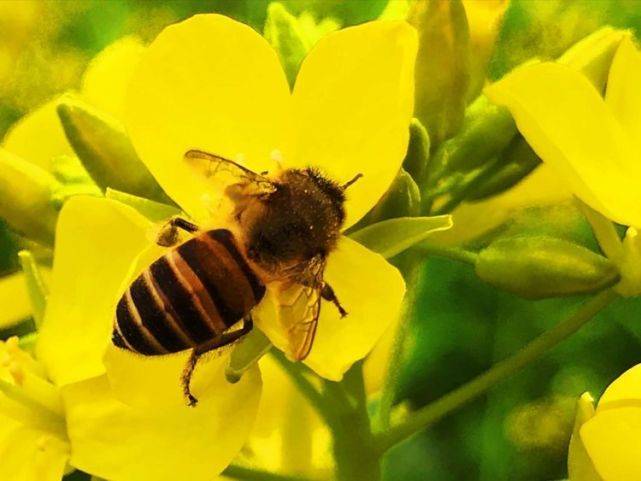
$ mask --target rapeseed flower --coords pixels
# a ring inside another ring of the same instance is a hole
[[[641,447],[640,435],[641,429],[641,365],[636,365],[624,373],[609,386],[601,397],[596,408],[589,394],[584,394],[579,403],[579,412],[577,416],[577,424],[570,447],[569,460],[570,481],[625,481],[641,479],[641,459],[638,454]]]
[[[319,40],[302,64],[291,93],[277,56],[267,42],[250,28],[221,15],[200,15],[165,29],[146,50],[132,78],[126,103],[125,125],[139,156],[164,190],[186,213],[203,226],[221,225],[207,200],[219,195],[208,179],[196,173],[182,158],[189,149],[200,149],[240,161],[253,171],[275,170],[274,157],[284,167],[315,166],[342,183],[361,173],[365,176],[349,190],[346,205],[347,218],[344,228],[350,227],[373,207],[392,182],[401,165],[408,141],[408,128],[413,106],[413,67],[417,43],[413,29],[403,22],[374,22],[332,33]],[[306,363],[320,375],[338,381],[353,362],[366,356],[398,311],[405,287],[399,272],[378,255],[344,237],[327,261],[326,277],[350,314],[344,320],[333,309],[323,309],[314,345]],[[257,316],[256,323],[276,346],[288,353],[287,328],[268,316]]]
[[[552,167],[578,198],[598,214],[590,216],[603,251],[618,265],[622,277],[618,290],[622,295],[638,295],[641,291],[641,262],[639,238],[637,229],[641,227],[641,192],[638,188],[641,170],[641,92],[638,88],[641,78],[641,53],[629,34],[621,42],[613,59],[609,73],[605,99],[586,77],[566,66],[550,62],[526,65],[517,69],[485,91],[494,102],[509,107],[522,134],[541,159]],[[608,231],[603,228],[602,217],[630,227],[622,244],[610,227]]]
[[[234,158],[241,157],[248,167],[260,171],[273,168],[274,151],[284,166],[316,165],[341,183],[362,172],[366,177],[349,192],[346,228],[353,224],[375,204],[397,174],[405,152],[412,109],[412,71],[416,46],[413,30],[402,22],[376,22],[338,32],[323,38],[304,61],[292,95],[273,49],[248,27],[218,15],[201,15],[166,29],[141,55],[141,62],[135,70],[124,107],[126,126],[139,155],[164,189],[186,213],[207,228],[223,220],[212,218],[211,197],[220,194],[182,162],[183,154],[193,147]],[[134,209],[111,199],[77,196],[66,202],[58,222],[51,291],[36,351],[63,399],[72,466],[110,481],[174,479],[178,472],[190,480],[210,479],[225,468],[246,440],[257,412],[261,381],[257,366],[249,369],[238,384],[229,384],[223,375],[230,350],[215,354],[196,369],[191,388],[200,401],[197,410],[185,406],[179,380],[188,352],[148,359],[109,346],[114,307],[120,293],[139,271],[166,251],[149,240],[154,225]],[[323,309],[315,344],[307,363],[321,375],[338,381],[353,362],[365,356],[397,314],[405,286],[399,272],[380,256],[344,237],[327,265],[326,277],[350,312],[344,320],[330,309]],[[255,321],[278,347],[286,351],[285,329],[270,312],[270,302],[265,302]],[[116,117],[121,112],[116,105],[110,112]],[[49,158],[50,150],[40,157]]]
[[[69,455],[69,444],[65,429],[63,404],[59,390],[47,379],[44,367],[28,353],[19,348],[17,336],[0,342],[0,460],[0,479],[20,481],[59,481],[65,472]]]

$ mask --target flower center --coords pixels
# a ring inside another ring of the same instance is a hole
[[[64,416],[64,409],[58,388],[46,379],[43,367],[26,352],[19,348],[18,337],[13,337],[4,342],[0,342],[0,413],[26,426],[45,431],[62,439],[66,439],[66,434]]]

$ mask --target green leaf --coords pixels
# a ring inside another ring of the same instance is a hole
[[[89,174],[102,191],[109,187],[135,195],[171,204],[170,200],[137,155],[123,127],[114,119],[96,110],[72,96],[66,96],[58,105],[57,110],[68,140]]]
[[[350,235],[350,237],[363,245],[387,258],[393,257],[429,237],[429,235],[435,232],[449,229],[452,225],[452,218],[448,215],[431,217],[406,217],[390,219],[370,225]]]
[[[33,315],[37,329],[42,323],[47,303],[48,289],[41,274],[37,263],[32,253],[27,250],[21,250],[18,254],[25,277],[26,285],[29,297],[32,305]]]
[[[264,355],[272,348],[272,344],[268,338],[258,329],[254,329],[249,333],[234,347],[230,357],[229,363],[226,369],[225,374],[227,381],[231,383],[235,383],[239,381],[246,370],[250,368]]]
[[[116,190],[108,187],[105,194],[107,198],[112,199],[132,207],[153,222],[158,222],[166,220],[173,216],[177,215],[181,212],[177,207],[154,201]]]

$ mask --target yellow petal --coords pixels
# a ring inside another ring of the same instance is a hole
[[[631,36],[626,36],[621,42],[613,60],[608,79],[606,95],[606,102],[631,138],[636,141],[637,148],[641,149],[641,58],[641,52],[636,46]],[[641,167],[637,161],[637,179],[641,172]],[[637,159],[641,156],[640,149],[636,153]]]
[[[251,434],[247,445],[251,451],[251,462],[264,470],[286,474],[306,475],[323,479],[328,478],[332,465],[330,450],[331,436],[328,428],[273,357],[268,355],[263,357],[259,363],[264,385],[255,426]]]
[[[59,120],[56,110],[58,99],[54,99],[24,116],[10,129],[3,141],[3,147],[14,154],[49,171],[52,169],[52,158],[61,155],[75,155],[67,140]]]
[[[58,222],[51,289],[46,312],[37,347],[38,356],[47,367],[49,375],[57,384],[62,385],[102,374],[104,370],[102,359],[105,348],[109,345],[115,306],[136,257],[148,243],[147,234],[150,223],[132,208],[111,200],[91,197],[75,197],[65,204]]]
[[[20,272],[0,278],[0,305],[3,306],[0,316],[0,329],[10,327],[29,317],[32,312],[32,308],[27,289],[24,273]]]
[[[641,196],[634,174],[637,157],[618,123],[592,84],[582,75],[564,66],[552,63],[543,63],[520,67],[486,90],[493,101],[510,109],[522,134],[540,157],[557,171],[558,175],[566,180],[571,190],[586,203],[612,220],[629,225],[641,225],[641,212],[638,208]]]
[[[584,423],[593,417],[595,413],[594,400],[589,393],[585,392],[579,399],[577,403],[574,428],[570,441],[568,451],[568,477],[570,481],[603,481],[596,471],[592,462],[582,442],[580,435],[580,429]]]
[[[69,447],[67,443],[47,433],[22,426],[5,418],[0,418],[0,479],[10,481],[61,481],[69,455]]]
[[[641,479],[641,435],[641,407],[622,407],[600,411],[591,419],[584,424],[580,432],[583,443],[599,475],[606,481],[628,481]]]
[[[161,406],[144,408],[125,405],[112,396],[106,375],[62,388],[66,407],[68,432],[73,448],[71,462],[73,466],[97,476],[114,481],[173,481],[178,478],[193,481],[209,481],[224,469],[241,448],[252,426],[259,402],[261,382],[258,368],[253,368],[246,372],[241,381],[233,385],[226,382],[222,370],[211,380],[211,388],[202,394],[196,408],[190,408],[185,405]]]
[[[126,90],[132,74],[144,51],[144,46],[138,38],[133,36],[127,36],[113,43],[100,52],[97,56],[93,58],[83,76],[81,89],[83,98],[94,106],[113,115],[119,119],[123,119]]]
[[[337,250],[330,255],[325,273],[325,279],[333,288],[340,302],[348,313],[347,317],[341,318],[336,308],[330,303],[323,301],[318,327],[311,352],[305,362],[321,376],[338,382],[353,363],[365,357],[372,349],[381,336],[397,316],[405,290],[405,284],[399,272],[381,256],[373,252],[344,236],[340,241]],[[256,323],[277,347],[291,355],[285,322],[280,323],[275,319],[276,315],[268,313],[263,302],[256,314]]]
[[[601,397],[598,406],[599,410],[608,408],[615,405],[628,401],[638,402],[641,401],[641,363],[628,370],[611,383]]]
[[[195,16],[183,22],[166,28],[146,50],[133,76],[128,93],[125,120],[136,150],[165,191],[193,217],[202,220],[210,217],[201,197],[208,191],[206,180],[191,170],[182,159],[188,149],[199,149],[235,159],[241,156],[248,167],[258,171],[270,166],[269,157],[274,150],[287,151],[290,96],[286,79],[275,52],[264,39],[249,27],[223,16],[210,14]]]
[[[381,21],[345,29],[323,37],[310,52],[302,65],[296,81],[293,97],[299,140],[296,156],[292,160],[295,165],[310,165],[318,167],[340,182],[346,182],[359,173],[364,173],[364,178],[349,188],[346,227],[353,224],[372,208],[389,186],[400,168],[408,143],[410,122],[413,106],[413,79],[417,42],[415,30],[403,22]]]
[[[109,345],[105,357],[105,364],[109,381],[115,397],[119,400],[131,406],[143,408],[157,406],[166,406],[185,405],[186,401],[182,389],[181,378],[191,351],[185,351],[175,354],[159,356],[143,356]],[[194,372],[191,384],[192,392],[198,400],[205,395],[212,386],[214,380],[223,378],[225,368],[228,362],[230,348],[219,350],[203,357],[199,361]]]

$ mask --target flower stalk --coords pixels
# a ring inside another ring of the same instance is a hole
[[[536,338],[511,357],[499,362],[487,371],[474,379],[410,415],[406,420],[375,436],[375,450],[381,454],[386,452],[393,447],[432,425],[450,413],[486,392],[494,386],[522,369],[538,359],[561,342],[576,332],[601,311],[620,296],[614,290],[608,289],[595,296],[585,303],[572,315]]]

